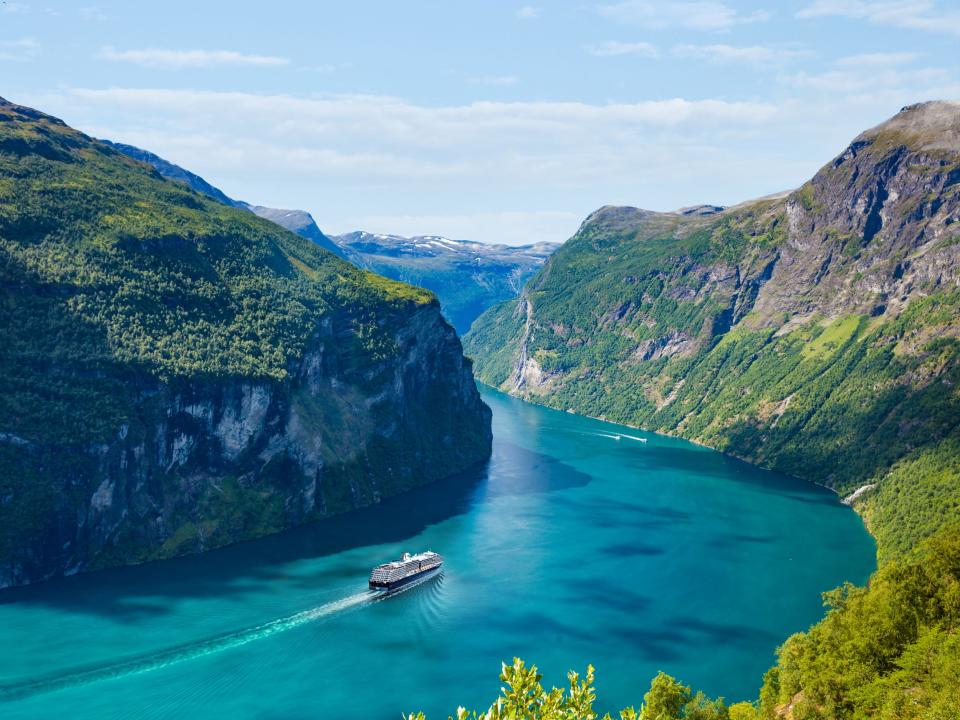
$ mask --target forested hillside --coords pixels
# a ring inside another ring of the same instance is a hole
[[[442,318],[434,295],[360,270],[311,243],[247,212],[216,202],[37,111],[0,101],[0,418],[0,588],[59,574],[193,552],[256,536],[374,502],[387,495],[446,476],[488,456],[490,448],[490,410],[481,402],[455,332]]]
[[[763,718],[946,718],[957,707],[960,589],[960,554],[957,545],[960,487],[960,103],[932,102],[910,107],[859,137],[798,191],[707,214],[657,213],[630,208],[604,208],[591,215],[515,300],[500,305],[479,318],[464,343],[484,381],[536,402],[694,439],[756,463],[833,487],[844,495],[860,487],[855,503],[877,539],[881,568],[868,589],[849,588],[830,594],[828,617],[808,633],[790,639],[764,686],[761,706]]]

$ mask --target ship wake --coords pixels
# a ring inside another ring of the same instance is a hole
[[[365,605],[380,601],[415,587],[422,583],[416,582],[395,592],[379,593],[369,590],[245,629],[150,653],[96,666],[77,668],[52,675],[0,686],[0,700],[12,700],[97,682],[117,679],[161,669],[176,664],[210,655],[241,646]]]

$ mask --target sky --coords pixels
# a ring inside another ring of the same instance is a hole
[[[912,103],[930,99],[960,99],[960,0],[805,0],[777,2],[603,0],[564,2],[287,2],[181,2],[0,1],[0,96],[53,114],[90,135],[141,146],[200,175],[235,198],[262,205],[309,210],[328,234],[360,230],[408,235],[427,234],[510,244],[566,240],[588,213],[605,204],[628,205],[663,211],[704,203],[727,205],[799,186],[858,134]]]

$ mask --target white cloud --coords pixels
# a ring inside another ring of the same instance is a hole
[[[183,68],[190,67],[208,67],[220,65],[271,67],[286,65],[290,63],[289,59],[283,57],[245,54],[233,51],[217,50],[175,50],[154,48],[150,49],[117,50],[109,45],[100,50],[97,57],[110,61],[127,62],[147,67]]]
[[[725,3],[708,0],[697,2],[660,2],[653,0],[622,0],[621,2],[599,6],[598,10],[601,15],[618,22],[656,29],[675,27],[706,31],[725,31],[737,25],[762,21],[769,19],[770,15],[767,11],[759,10],[744,15]]]
[[[7,41],[0,41],[0,61],[22,61],[31,59],[37,55],[39,51],[39,45],[33,38],[25,37],[17,40]]]
[[[516,17],[521,19],[530,20],[539,18],[541,15],[541,8],[532,6],[523,6],[515,12]]]
[[[783,83],[799,88],[828,92],[851,94],[882,93],[905,100],[900,104],[906,104],[905,97],[913,101],[953,97],[960,93],[960,85],[948,69],[932,67],[908,70],[865,64],[861,65],[851,64],[845,66],[838,64],[835,68],[821,73],[801,72],[780,77]]]
[[[627,103],[541,102],[482,102],[430,105],[387,96],[305,96],[143,88],[69,89],[18,100],[60,116],[84,132],[146,148],[201,175],[232,196],[275,207],[300,207],[312,212],[322,227],[338,232],[355,229],[450,236],[511,243],[565,239],[588,212],[603,204],[630,204],[662,210],[704,202],[728,204],[800,184],[857,133],[935,89],[945,90],[952,79],[943,74],[913,75],[914,87],[862,86],[850,93],[822,91],[832,78],[796,75],[787,81],[798,97],[777,102],[674,98]],[[526,206],[538,212],[510,215]]]
[[[30,99],[36,106],[69,115],[64,119],[93,134],[145,147],[216,181],[217,177],[242,177],[258,187],[285,183],[295,187],[290,196],[275,199],[277,205],[289,204],[313,182],[364,198],[378,191],[430,193],[459,187],[482,188],[484,192],[532,192],[532,188],[584,187],[596,192],[614,181],[633,188],[639,168],[665,167],[666,174],[677,174],[679,168],[703,164],[703,144],[714,145],[733,138],[752,139],[760,129],[777,127],[778,107],[767,103],[674,99],[629,103],[591,104],[579,102],[476,102],[458,105],[428,106],[384,96],[303,97],[207,91],[114,88],[69,90],[62,94]],[[243,180],[232,193],[237,197],[254,196],[243,189]],[[271,199],[258,197],[257,201],[268,205]]]
[[[928,0],[816,0],[797,13],[797,17],[806,18],[826,17],[831,16],[865,20],[875,24],[960,36],[960,10],[942,8],[939,3]]]
[[[638,55],[650,58],[655,58],[659,56],[659,50],[653,45],[646,42],[630,42],[608,41],[598,45],[589,46],[585,49],[591,54],[602,57],[626,55]]]
[[[877,53],[867,53],[843,57],[836,61],[837,65],[843,67],[882,67],[903,65],[912,63],[919,58],[919,54],[908,52],[881,52]]]
[[[733,63],[768,64],[774,64],[805,57],[810,57],[812,53],[806,50],[776,48],[764,46],[733,46],[725,44],[697,45],[684,44],[672,47],[671,54],[677,58],[698,59],[720,64]]]
[[[502,87],[515,85],[519,83],[520,79],[516,76],[512,75],[504,75],[502,76],[483,76],[471,79],[470,81],[476,84],[490,86],[498,86]]]
[[[14,2],[4,2],[0,7],[0,13],[9,14],[25,14],[31,11],[29,7],[20,3]]]

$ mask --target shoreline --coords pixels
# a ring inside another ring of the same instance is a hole
[[[673,433],[658,431],[625,422],[619,422],[586,414],[558,408],[504,391],[475,378],[476,382],[486,388],[532,405],[612,424],[618,425],[662,437],[682,440],[721,454],[760,469],[781,474],[794,479],[821,487],[833,493],[842,505],[849,507],[860,519],[866,531],[877,544],[877,538],[866,521],[865,517],[854,504],[858,499],[877,486],[876,482],[864,483],[845,496],[836,489],[825,484],[762,465],[731,452],[719,449],[701,441]],[[878,546],[876,561],[879,570],[879,548]]]

